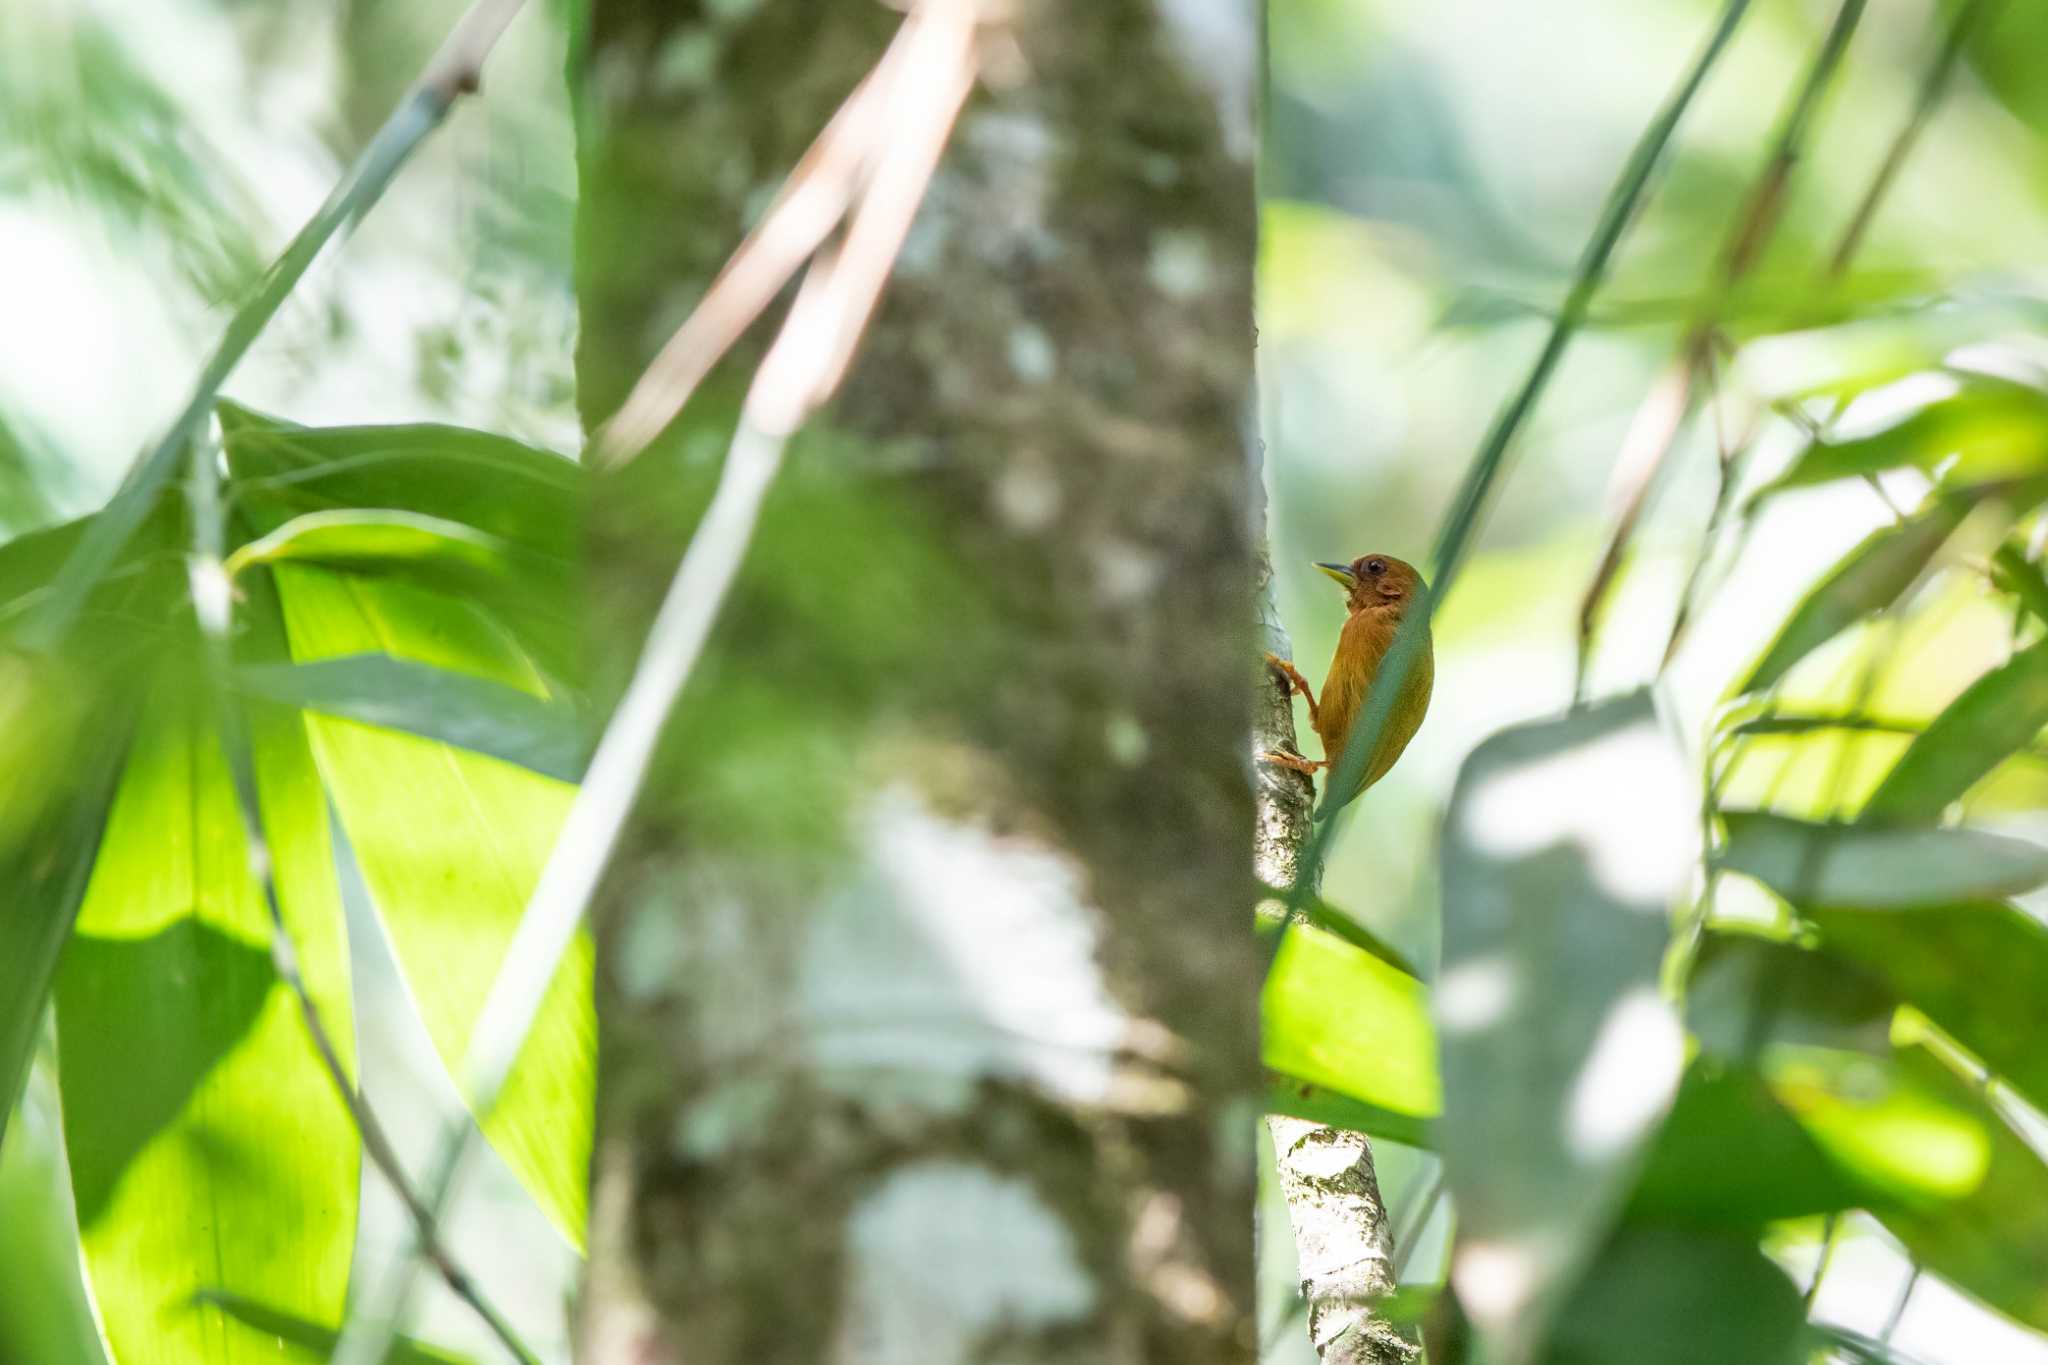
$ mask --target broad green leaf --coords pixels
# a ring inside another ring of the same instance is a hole
[[[1770,1044],[1762,1054],[1759,1067],[1773,1096],[1844,1173],[1873,1193],[1864,1201],[1879,1209],[1897,1206],[1932,1208],[1967,1198],[1980,1187],[1990,1168],[1995,1140],[1980,1105],[1903,1070],[1888,1055],[1788,1044]]]
[[[1285,1099],[1292,1084],[1293,1098],[1281,1111],[1332,1122],[1344,1099],[1366,1107],[1350,1110],[1352,1119],[1374,1118],[1372,1125],[1349,1123],[1377,1135],[1414,1143],[1441,1110],[1435,1043],[1424,984],[1370,953],[1312,925],[1290,925],[1271,966],[1262,995],[1262,1047],[1265,1066],[1280,1074],[1268,1099]]]
[[[2048,721],[2048,639],[2021,651],[1974,682],[1911,743],[1864,806],[1859,821],[1870,824],[1910,824],[1930,822],[1998,764],[2035,741]]]
[[[268,912],[249,872],[238,808],[213,728],[186,680],[171,672],[157,686],[121,781],[56,990],[63,1115],[84,1258],[100,1321],[120,1365],[274,1360],[276,1342],[200,1300],[201,1290],[220,1289],[269,1302],[311,1321],[337,1324],[342,1312],[355,1233],[359,1148],[357,1132],[310,1039],[294,998],[272,973]],[[298,725],[260,716],[255,734],[263,818],[283,907],[305,976],[342,1057],[354,1055],[345,943],[322,803]]]
[[[1420,975],[1408,957],[1348,911],[1328,901],[1319,895],[1309,897],[1302,909],[1303,916],[1309,923],[1362,949],[1406,975]],[[1273,898],[1262,905],[1272,907],[1273,917],[1262,922],[1277,930],[1279,917],[1284,911],[1284,901],[1291,893],[1291,888],[1262,884],[1267,894]]]
[[[2048,999],[2048,927],[2011,905],[1990,902],[1932,906],[1900,910],[1820,909],[1808,911],[1828,952],[1853,961],[1969,1050],[2036,1107],[2048,1112],[2048,1050],[2042,1047],[2042,1001]]]
[[[1896,1085],[1915,1088],[1930,1101],[1974,1118],[1982,1145],[1978,1177],[1968,1188],[1946,1203],[1912,1201],[1873,1210],[1916,1262],[2003,1313],[2036,1330],[2048,1330],[2048,1166],[1986,1103],[1981,1091],[1955,1076],[1922,1047],[1901,1048],[1896,1061]],[[1920,1150],[1902,1150],[1898,1156],[1923,1170],[1940,1167],[1948,1153],[1921,1143]]]
[[[2048,848],[2024,840],[1973,829],[1933,828],[1874,828],[1858,825],[1808,823],[1760,811],[1723,811],[1728,840],[1718,855],[1719,866],[1757,878],[1786,900],[1805,907],[1836,906],[1890,908],[1999,897],[2026,891],[2048,879]]]
[[[1857,545],[1803,598],[1747,677],[1731,691],[1731,695],[1761,691],[1773,685],[1810,653],[1850,626],[1892,605],[1914,581],[1966,516],[1970,504],[1957,498],[1936,500],[1899,524],[1878,529]]]
[[[1716,933],[1708,935],[1691,971],[1686,990],[1686,1021],[1705,1052],[1736,1062],[1751,1058],[1766,1041],[1882,1052],[1888,1047],[1896,999],[1882,984],[1841,961],[1800,946],[1741,933]]]
[[[584,764],[584,740],[577,713],[570,707],[497,682],[379,653],[346,656],[309,663],[245,667],[237,672],[236,686],[247,694],[441,741],[455,747],[489,755],[564,781],[578,781]]]
[[[423,1021],[445,1065],[459,1078],[473,1025],[574,792],[566,783],[435,740],[316,713],[306,718],[321,771]],[[294,658],[306,663],[377,652],[529,693],[545,690],[531,662],[479,608],[401,582],[282,563],[274,567]],[[591,948],[581,937],[556,981],[484,1132],[564,1235],[581,1246],[593,1095],[594,1035],[590,998]]]
[[[429,569],[457,578],[479,578],[508,571],[509,544],[459,522],[390,509],[339,509],[301,514],[255,540],[243,544],[228,556],[224,567],[234,576],[254,565],[291,561],[371,571]]]
[[[1437,1131],[1460,1228],[1451,1275],[1476,1323],[1510,1355],[1526,1352],[1601,1241],[1625,1197],[1636,1160],[1677,1089],[1684,1062],[1683,1033],[1657,987],[1670,907],[1696,858],[1696,795],[1646,696],[1640,693],[1493,736],[1468,758],[1452,795],[1444,851],[1444,967],[1434,991],[1445,1109]]]
[[[1848,438],[1816,441],[1761,495],[1911,465],[1933,472],[1941,467],[1945,485],[1966,487],[2034,478],[2048,472],[2048,394],[2033,386],[1989,376],[1973,374],[1949,377],[1955,388],[1880,429]]]
[[[1334,1090],[1274,1072],[1268,1074],[1263,1101],[1265,1112],[1294,1117],[1424,1149],[1433,1149],[1435,1142],[1431,1120],[1368,1103]]]
[[[1755,1231],[1769,1222],[1848,1209],[1868,1198],[1867,1189],[1844,1173],[1772,1096],[1764,1082],[1746,1068],[1729,1066],[1716,1057],[1701,1057],[1689,1068],[1667,1119],[1650,1149],[1629,1204],[1630,1217]]]
[[[319,513],[373,521],[381,511],[425,519],[445,531],[451,522],[485,538],[470,548],[500,548],[489,573],[461,564],[447,537],[443,554],[410,560],[386,558],[379,571],[442,587],[489,609],[552,678],[571,679],[580,671],[583,625],[572,596],[582,527],[584,479],[580,467],[565,458],[486,433],[432,424],[315,429],[291,426],[225,403],[220,409],[237,515],[259,535],[272,534],[297,517]]]
[[[1559,1315],[1542,1359],[1548,1365],[1798,1365],[1805,1357],[1803,1346],[1805,1311],[1798,1292],[1782,1270],[1761,1253],[1753,1237],[1705,1229],[1624,1225],[1602,1248]]]

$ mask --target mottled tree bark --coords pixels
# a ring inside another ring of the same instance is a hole
[[[1014,0],[991,69],[1007,79],[970,103],[842,397],[793,452],[706,668],[678,707],[654,783],[599,909],[600,1134],[582,1354],[601,1362],[1233,1362],[1253,1359],[1251,1235],[1257,960],[1247,925],[1255,808],[1245,766],[1254,639],[1252,475],[1244,446],[1252,364],[1251,0]],[[897,15],[862,0],[597,1],[582,63],[579,390],[594,426],[692,304],[788,167],[878,54]],[[665,439],[596,494],[596,623],[613,680],[673,565],[733,419],[730,397],[759,349],[738,355]]]
[[[1419,1347],[1374,1314],[1370,1305],[1396,1287],[1387,1214],[1379,1190],[1370,1144],[1363,1134],[1276,1114],[1268,1119],[1278,1176],[1288,1209],[1311,1339],[1325,1365],[1404,1365],[1419,1358]],[[1257,831],[1253,857],[1260,879],[1271,887],[1293,884],[1312,828],[1314,792],[1306,775],[1272,765],[1261,765],[1257,789]],[[1276,675],[1268,675],[1254,714],[1254,740],[1259,749],[1296,751],[1296,732],[1291,694]],[[1259,559],[1259,605],[1265,651],[1291,659],[1293,648],[1272,601],[1270,566],[1262,549]]]

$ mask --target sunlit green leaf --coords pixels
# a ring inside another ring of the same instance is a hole
[[[236,549],[225,561],[229,574],[238,574],[251,566],[287,560],[370,571],[429,569],[457,578],[482,576],[506,572],[509,544],[458,522],[389,509],[338,509],[298,515],[267,534]]]
[[[1930,1102],[1974,1117],[1983,1143],[1976,1181],[1956,1198],[1946,1203],[1910,1202],[1874,1210],[1916,1262],[2007,1315],[2037,1330],[2048,1330],[2048,1194],[2048,1166],[1987,1104],[1981,1091],[1960,1079],[1920,1047],[1900,1049],[1897,1064],[1899,1083],[1916,1088]],[[1899,1149],[1898,1160],[1911,1163],[1920,1177],[1961,1164],[1954,1143],[1920,1143]]]
[[[2048,927],[2011,905],[1988,901],[1897,910],[1817,909],[1808,912],[1828,951],[1852,960],[1973,1053],[2036,1106],[2048,1112],[2048,1050],[2042,1047],[2042,1002],[2048,999]]]
[[[444,1063],[458,1076],[478,1012],[574,792],[567,784],[449,744],[337,717],[313,715],[307,719],[319,765],[420,1014]],[[528,693],[545,690],[533,663],[476,607],[400,582],[283,563],[275,568],[294,657],[303,663],[379,652]],[[588,939],[579,939],[554,984],[502,1097],[483,1127],[487,1136],[567,1238],[582,1244],[595,1056]]]
[[[2018,546],[2008,543],[2000,546],[1993,556],[1993,576],[1999,587],[2017,597],[2026,610],[2042,623],[2048,624],[2048,577],[2044,577],[2040,562],[2027,556]]]
[[[235,678],[243,692],[319,712],[406,732],[498,758],[565,781],[576,781],[582,772],[584,739],[576,711],[562,703],[548,701],[520,688],[379,653],[354,655],[293,665],[244,667]]]
[[[186,681],[170,673],[157,688],[120,786],[59,978],[56,995],[64,1125],[85,1261],[100,1320],[120,1364],[274,1359],[274,1341],[197,1299],[201,1289],[219,1288],[267,1301],[315,1322],[339,1323],[354,1242],[359,1146],[356,1130],[315,1051],[295,1001],[271,970],[269,917],[249,869],[238,809],[213,729]],[[341,911],[318,790],[297,724],[264,724],[258,733],[258,776],[281,900],[304,973],[345,1062],[354,1051]]]
[[[1363,949],[1310,925],[1290,925],[1275,957],[1262,994],[1263,1059],[1268,1068],[1279,1074],[1268,1097],[1281,1111],[1334,1123],[1347,1101],[1366,1107],[1347,1110],[1348,1126],[1413,1143],[1441,1109],[1435,1045],[1424,984]]]
[[[1947,485],[1964,487],[2034,478],[2048,472],[2048,391],[1990,376],[1966,375],[1953,379],[1954,391],[1924,405],[1879,430],[1847,438],[1816,441],[1765,493],[1874,473],[1908,465],[1934,472],[1941,468]]]
[[[1918,736],[1896,763],[1862,809],[1860,820],[1872,824],[1909,824],[1931,821],[2002,761],[2034,742],[2048,722],[2048,639],[2018,653],[1974,682]]]
[[[1761,658],[1731,694],[1758,692],[1777,682],[1808,654],[1856,622],[1892,605],[1916,579],[1968,513],[1967,503],[1945,498],[1932,503],[1899,524],[1878,529],[1857,545],[1801,600]]]
[[[2028,890],[2048,879],[2048,849],[2029,841],[1972,829],[1930,828],[1888,828],[1803,822],[1761,811],[1723,811],[1728,841],[1717,857],[1723,867],[1755,877],[1785,899],[1803,906],[1900,907],[2005,896]]]
[[[1514,728],[1490,738],[1468,758],[1453,794],[1444,850],[1444,965],[1433,995],[1444,1083],[1444,1115],[1437,1131],[1460,1227],[1451,1276],[1482,1330],[1508,1335],[1538,1333],[1619,1212],[1636,1158],[1676,1092],[1685,1057],[1681,1031],[1658,987],[1668,911],[1695,855],[1696,798],[1646,694],[1636,694],[1549,721]],[[1502,1275],[1516,1285],[1510,1297],[1496,1292]]]

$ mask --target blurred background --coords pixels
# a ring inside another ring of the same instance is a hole
[[[1271,0],[1259,316],[1265,464],[1280,609],[1311,680],[1333,650],[1342,602],[1309,562],[1382,551],[1418,562],[1488,421],[1533,357],[1616,170],[1713,17],[1706,0]],[[88,510],[173,411],[232,304],[325,192],[461,9],[449,0],[6,0],[0,42],[0,442],[0,534]],[[1437,697],[1421,736],[1336,849],[1326,894],[1426,966],[1435,959],[1437,827],[1458,762],[1503,724],[1560,710],[1572,697],[1578,605],[1611,523],[1615,457],[1637,406],[1671,357],[1789,95],[1836,8],[1816,0],[1759,0],[1692,111],[1583,333],[1520,441],[1459,586],[1436,621]],[[562,74],[570,0],[529,5],[492,61],[481,100],[465,102],[346,247],[316,269],[227,389],[236,400],[303,422],[454,420],[569,452],[579,445],[572,394],[574,146]],[[1870,323],[1920,338],[1948,330],[2019,365],[2048,363],[2037,323],[2048,294],[2048,6],[2009,2],[1978,30],[1841,288],[1816,313],[1810,291],[1939,46],[1949,7],[1926,0],[1872,0],[1790,181],[1784,218],[1729,320],[1740,346],[1721,369],[1728,426],[1793,374],[1838,374],[1869,361]],[[1773,500],[1740,548],[1709,565],[1710,595],[1669,678],[1678,727],[1697,742],[1722,695],[1825,566],[1893,513],[1876,490],[1849,482]],[[76,1275],[52,1089],[39,1074],[0,1161],[0,1359],[52,1362],[95,1358]],[[1687,426],[1621,578],[1590,674],[1594,692],[1628,687],[1654,673],[1716,492],[1716,420]],[[455,1245],[537,1345],[559,1349],[574,1261],[509,1179],[496,1172],[473,1190]],[[1965,582],[1915,616],[1871,709],[1927,717],[2005,649],[2011,618]],[[359,1011],[374,1099],[415,1144],[448,1105],[407,1001],[360,916]],[[1912,1294],[1893,1340],[1929,1362],[2048,1361],[2048,1346],[1931,1280]],[[1910,1271],[1875,1225],[1853,1224],[1819,1292],[1816,1316],[1877,1333]],[[1265,1237],[1270,1359],[1313,1360],[1297,1324],[1287,1239]],[[1399,1228],[1429,1182],[1427,1157],[1382,1143],[1380,1179]],[[1839,700],[1857,686],[1859,641],[1850,639],[1801,676],[1810,700]],[[361,1260],[388,1254],[399,1224],[367,1174]],[[1802,444],[1795,425],[1766,426],[1744,486],[1768,480]],[[2025,820],[2048,776],[2021,772],[1988,798],[1996,815]],[[1440,1277],[1442,1212],[1404,1253],[1408,1280]],[[435,1301],[422,1308],[422,1333],[456,1347],[475,1340],[466,1316]],[[1775,1250],[1805,1283],[1817,1243],[1793,1230]],[[1764,760],[1744,775],[1796,795],[1803,776]],[[1851,767],[1881,769],[1882,736]]]

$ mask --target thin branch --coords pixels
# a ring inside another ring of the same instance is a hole
[[[1824,268],[1823,279],[1837,282],[1851,265],[1879,206],[1929,121],[1970,32],[1996,7],[1997,0],[1964,0],[1953,16],[1944,43],[1922,81],[1915,102],[1889,144],[1886,153]],[[1733,448],[1722,447],[1722,473],[1716,503],[1686,584],[1658,671],[1669,668],[1691,619],[1708,558],[1719,535],[1733,490],[1732,477],[1745,464],[1760,430],[1762,413],[1753,413]]]
[[[1443,524],[1432,557],[1434,581],[1420,611],[1409,613],[1402,623],[1326,788],[1332,793],[1354,790],[1403,685],[1418,660],[1431,618],[1452,587],[1485,504],[1504,467],[1512,441],[1542,395],[1605,278],[1611,256],[1642,198],[1679,122],[1748,8],[1748,0],[1725,0],[1712,31],[1635,146],[1607,200],[1577,268],[1574,280],[1529,375],[1496,417],[1470,467],[1456,499]],[[1293,886],[1289,910],[1299,911],[1312,893],[1315,876],[1337,827],[1336,806],[1326,800]]]
[[[1574,691],[1575,703],[1586,699],[1593,648],[1602,611],[1649,498],[1668,464],[1689,407],[1694,386],[1711,359],[1715,335],[1733,293],[1762,253],[1780,221],[1785,192],[1817,110],[1863,13],[1866,0],[1843,0],[1787,111],[1770,155],[1732,223],[1713,284],[1700,300],[1679,351],[1664,375],[1643,400],[1625,438],[1613,481],[1618,511],[1602,558],[1581,599]]]
[[[1996,7],[1996,0],[1963,0],[1953,15],[1941,49],[1924,76],[1910,112],[1892,142],[1831,257],[1828,272],[1830,278],[1842,275],[1856,252],[1880,204],[1927,125],[1971,33]]]
[[[1881,1344],[1889,1346],[1904,1316],[1922,1274],[1921,1266],[1915,1261],[1897,1297],[1877,1338]]]
[[[881,114],[863,127],[870,138],[859,159],[872,170],[848,205],[852,216],[841,245],[819,254],[751,386],[709,509],[693,535],[478,1016],[464,1065],[465,1093],[477,1125],[488,1117],[606,870],[650,768],[659,735],[698,660],[745,554],[789,439],[836,388],[855,349],[976,74],[978,6],[973,0],[921,0],[904,20],[900,58],[911,79],[873,83]],[[341,1365],[373,1365],[384,1358],[411,1294],[415,1257],[403,1256],[360,1313],[353,1314],[334,1358]],[[438,1219],[467,1156],[475,1126],[466,1120],[447,1129],[427,1190],[428,1216]]]
[[[232,780],[250,874],[262,893],[271,924],[271,957],[274,971],[295,997],[306,1030],[371,1159],[410,1214],[425,1254],[453,1293],[464,1302],[522,1365],[538,1365],[538,1358],[439,1240],[427,1207],[407,1179],[397,1152],[379,1118],[352,1080],[299,968],[299,954],[285,919],[263,822],[252,744],[230,683],[233,589],[223,563],[223,515],[216,447],[209,441],[192,442],[188,496],[193,540],[188,572],[203,648],[208,691],[215,709],[219,742]]]
[[[1813,1276],[1802,1297],[1802,1302],[1806,1313],[1810,1316],[1825,1276],[1829,1268],[1838,1242],[1842,1221],[1841,1214],[1831,1212],[1825,1217],[1823,1233]]]
[[[474,0],[430,62],[330,194],[261,278],[254,293],[237,309],[178,416],[155,445],[132,466],[114,496],[92,520],[52,582],[50,592],[20,636],[28,648],[50,649],[66,634],[96,586],[168,484],[186,450],[200,435],[220,389],[331,239],[356,223],[375,203],[414,151],[442,122],[458,98],[477,89],[482,64],[523,0]]]

